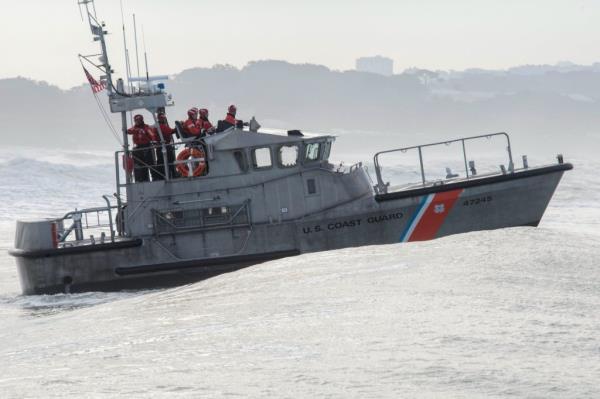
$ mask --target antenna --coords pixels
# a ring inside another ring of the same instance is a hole
[[[98,18],[97,17],[95,6],[95,4],[92,0],[91,2],[94,14],[94,18]]]
[[[142,28],[142,36],[144,55],[145,63],[146,75],[146,79],[148,83],[149,81],[148,62],[148,61],[146,49],[145,40],[144,26],[142,24],[141,30]]]
[[[125,67],[125,71],[127,79],[127,84],[129,88],[129,93],[133,93],[133,85],[130,80],[131,76],[131,72],[129,56],[129,51],[127,45],[126,34],[126,30],[124,17],[123,4],[123,0],[120,0],[120,5],[122,24],[123,39],[124,45]],[[129,115],[131,125],[133,125],[133,114],[130,110]]]
[[[140,77],[139,58],[138,47],[137,37],[136,18],[134,13],[133,15],[134,33],[135,45],[136,59],[137,73],[137,77]],[[138,84],[138,90],[139,88],[139,82]]]
[[[128,77],[127,85],[129,86],[129,91],[130,93],[134,93],[134,86],[131,80],[131,68],[129,55],[129,51],[127,48],[125,53],[126,59],[126,65],[127,69],[126,73]],[[130,110],[129,114],[130,120],[131,125],[133,125],[133,114]]]
[[[80,15],[82,15],[82,6],[84,6],[87,14],[89,23],[92,30],[92,33],[95,34],[94,30],[92,26],[93,25],[92,21],[93,21],[97,24],[100,25],[96,20],[96,12],[95,7],[94,0],[78,0]],[[89,4],[92,4],[93,14],[91,13],[89,8]],[[83,20],[83,15],[82,18]]]
[[[123,1],[121,0],[120,1],[120,6],[122,21],[122,26],[123,40],[124,46],[125,66],[125,70],[127,77],[128,81],[130,77],[128,62],[128,53],[126,37],[126,31],[124,19],[123,5]]]

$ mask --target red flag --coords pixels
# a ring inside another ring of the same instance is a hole
[[[107,87],[106,86],[105,82],[99,82],[95,80],[85,67],[83,67],[85,74],[87,79],[90,84],[93,93],[97,93],[105,89]]]

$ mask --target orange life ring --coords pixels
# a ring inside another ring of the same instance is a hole
[[[177,155],[177,161],[182,162],[177,164],[176,168],[179,173],[184,177],[190,176],[190,169],[194,163],[196,165],[191,171],[191,176],[199,176],[203,174],[206,169],[205,153],[202,149],[198,148],[186,148]]]

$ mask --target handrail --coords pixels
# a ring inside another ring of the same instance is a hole
[[[109,198],[106,194],[101,197],[106,201],[107,206],[103,207],[98,207],[88,208],[67,212],[62,218],[58,218],[57,221],[64,221],[71,218],[74,222],[59,235],[59,242],[64,243],[69,235],[74,231],[75,233],[75,241],[77,242],[84,241],[83,232],[84,228],[82,220],[85,216],[86,229],[94,228],[109,227],[110,231],[110,239],[113,243],[115,239],[115,231],[112,216],[112,209],[118,209],[118,205],[111,205]],[[97,224],[90,227],[87,217],[88,214],[92,214],[96,212],[97,220]],[[100,221],[100,213],[107,212],[108,214],[108,224],[102,224]]]
[[[106,201],[107,205],[107,210],[108,214],[110,231],[111,237],[111,242],[114,242],[115,232],[113,227],[112,212],[111,210],[112,208],[109,198],[107,195],[102,195],[102,198]]]
[[[362,168],[362,162],[358,162],[350,166],[349,171],[350,174],[354,172],[354,171],[359,169]]]
[[[409,150],[418,149],[422,185],[426,185],[426,179],[424,167],[422,149],[428,147],[443,145],[448,145],[457,142],[461,142],[462,146],[463,156],[465,168],[466,178],[470,178],[468,167],[465,142],[484,138],[489,139],[496,136],[505,136],[507,143],[507,151],[509,160],[508,167],[509,172],[514,172],[514,166],[510,138],[508,134],[504,132],[497,133],[494,133],[460,138],[456,139],[408,147],[394,149],[377,152],[374,156],[374,163],[377,180],[377,184],[374,189],[379,193],[386,193],[389,183],[384,183],[381,174],[381,166],[379,160],[379,155],[395,152],[405,152]]]
[[[146,147],[115,151],[114,155],[115,159],[116,186],[118,191],[129,184],[133,182],[132,175],[134,170],[141,169],[147,169],[149,174],[153,176],[159,176],[161,180],[169,180],[174,178],[173,173],[170,169],[182,164],[188,164],[196,159],[192,159],[180,161],[175,158],[171,163],[168,155],[162,152],[163,148],[173,152],[182,147],[188,148],[198,146],[207,146],[202,138],[197,138],[182,138],[179,142],[163,143],[151,143]],[[124,159],[132,158],[137,154],[146,151],[151,151],[162,156],[162,161],[159,163],[155,163],[157,160],[153,154],[151,163],[147,163],[138,157],[133,166],[129,171]],[[120,183],[120,170],[121,166],[126,170],[125,175],[125,184]],[[209,148],[206,148],[207,153]]]

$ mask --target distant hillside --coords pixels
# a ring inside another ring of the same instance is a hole
[[[571,65],[520,67],[505,71],[470,70],[461,72],[431,71],[414,69],[389,77],[352,71],[340,72],[316,65],[298,65],[280,61],[251,62],[242,69],[225,66],[189,69],[178,74],[167,84],[174,97],[177,105],[168,111],[171,120],[184,118],[186,109],[192,106],[208,107],[213,121],[222,118],[228,103],[237,103],[240,118],[248,119],[254,114],[264,127],[303,129],[324,132],[332,130],[379,132],[387,134],[374,136],[399,144],[459,135],[509,130],[519,140],[531,146],[551,144],[562,145],[600,140],[600,115],[598,108],[600,97],[600,67],[577,68]],[[42,82],[36,82],[23,78],[0,80],[0,124],[3,128],[4,144],[91,148],[114,148],[116,143],[104,123],[87,84],[65,91]],[[359,136],[368,140],[369,132]],[[121,126],[115,117],[115,126]]]

